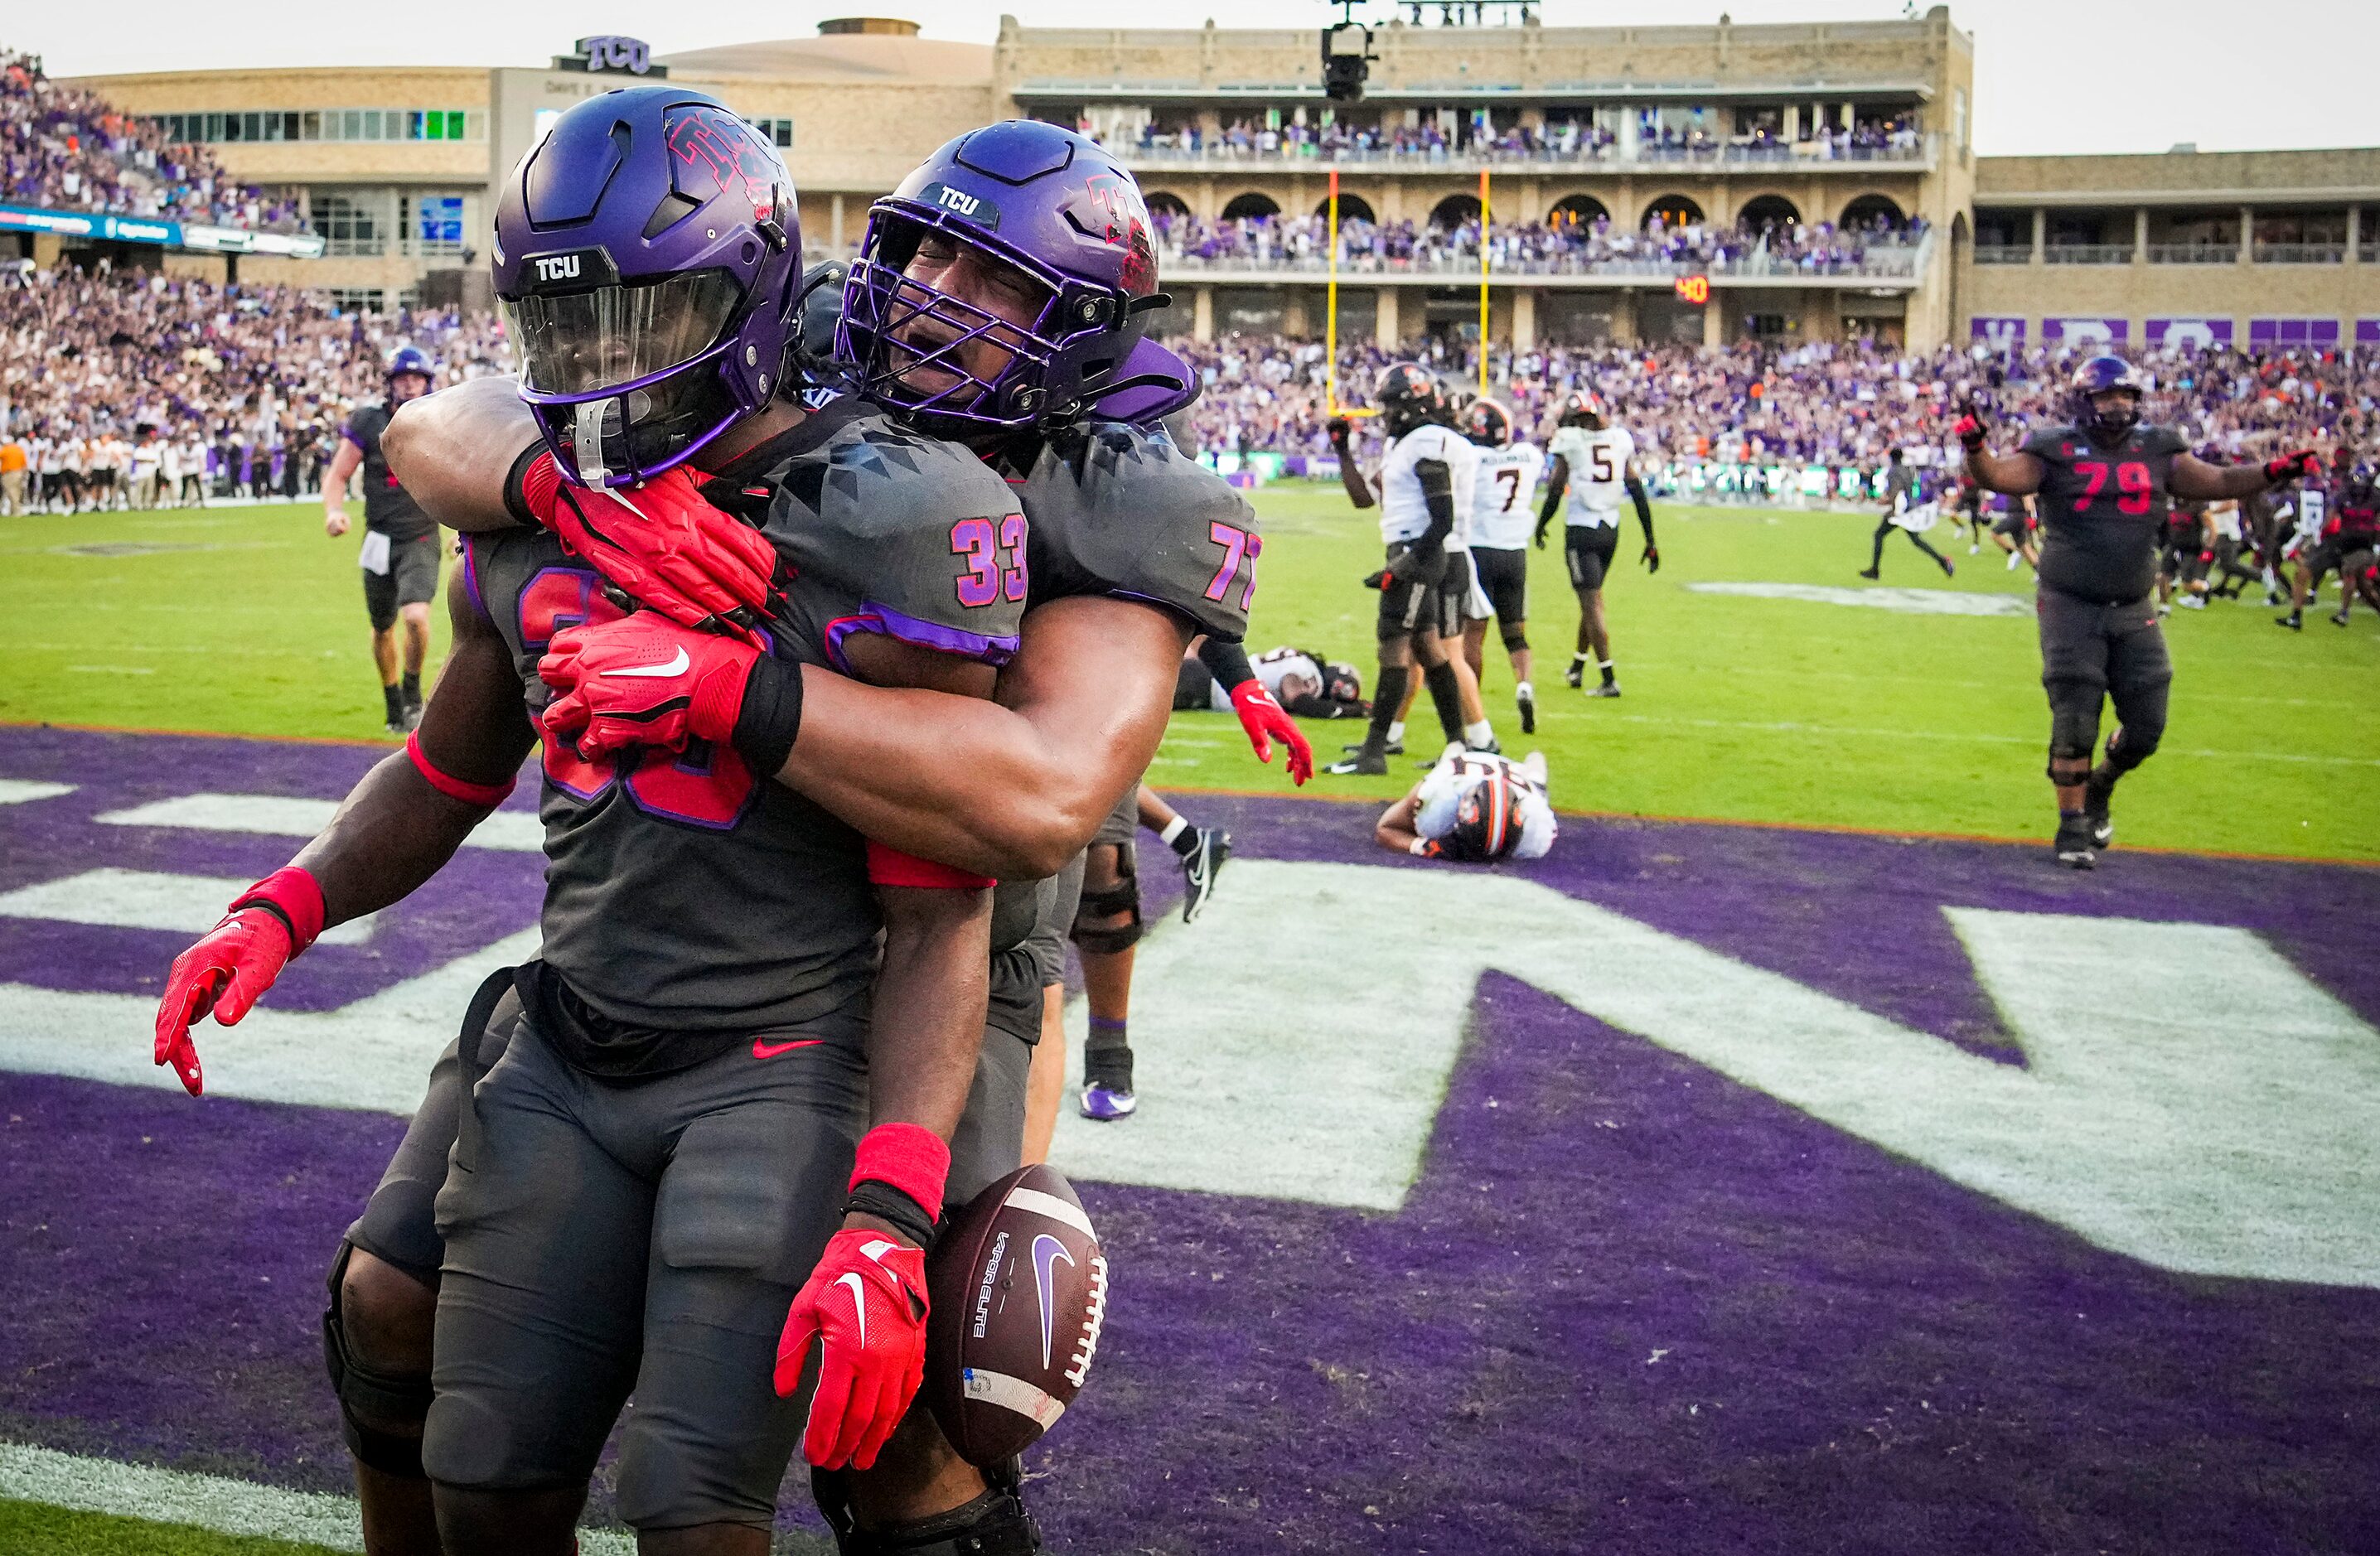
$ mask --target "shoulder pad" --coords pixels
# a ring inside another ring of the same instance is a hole
[[[795,456],[769,476],[773,487],[761,529],[798,574],[917,621],[995,638],[1014,638],[1025,603],[1026,527],[1008,484],[966,449],[899,428],[879,415],[849,419],[819,445]]]
[[[1097,423],[1045,446],[1019,492],[1031,529],[1036,599],[1106,593],[1150,601],[1184,615],[1198,630],[1232,642],[1244,638],[1261,545],[1255,511],[1240,493],[1213,472],[1183,455],[1164,434],[1120,423]]]

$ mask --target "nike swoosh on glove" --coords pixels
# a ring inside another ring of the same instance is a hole
[[[567,551],[591,564],[606,581],[644,605],[686,626],[748,626],[767,614],[779,586],[782,559],[763,535],[706,502],[690,472],[679,467],[629,489],[594,489],[565,480],[548,453],[532,461],[519,481],[524,504],[543,527],[559,536]]]
[[[539,721],[548,737],[566,740],[590,760],[634,745],[675,749],[697,738],[724,745],[732,741],[759,650],[739,638],[694,630],[653,612],[638,612],[627,617],[556,633],[539,666],[540,676],[556,694]]]
[[[1229,696],[1259,762],[1269,763],[1272,758],[1271,740],[1280,739],[1287,750],[1286,766],[1294,784],[1303,785],[1313,774],[1312,748],[1299,728],[1260,680],[1251,679],[1232,688]]]
[[[780,1342],[772,1380],[780,1397],[797,1390],[812,1340],[821,1342],[820,1362],[802,1445],[808,1461],[821,1469],[870,1468],[922,1383],[929,1304],[924,1252],[871,1229],[850,1228],[836,1233],[792,1306]]]

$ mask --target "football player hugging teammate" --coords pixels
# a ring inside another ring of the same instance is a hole
[[[522,349],[525,381],[483,380],[393,426],[389,452],[432,516],[470,530],[450,663],[409,748],[374,770],[329,829],[177,963],[159,1018],[158,1054],[199,1086],[190,1020],[237,1021],[322,928],[395,901],[428,878],[503,796],[524,754],[541,738],[548,876],[540,958],[482,990],[385,1177],[336,1257],[324,1336],[374,1551],[565,1549],[596,1454],[625,1399],[617,1505],[632,1526],[720,1551],[766,1551],[779,1477],[797,1443],[846,1551],[1035,1550],[1012,1459],[972,1465],[917,1406],[936,1225],[1023,1160],[1027,1083],[1070,904],[1066,869],[1151,758],[1192,632],[1239,638],[1257,548],[1239,496],[1134,423],[1193,394],[1180,363],[1139,337],[1156,276],[1138,191],[1092,143],[1048,125],[996,125],[951,142],[876,208],[847,298],[844,359],[877,401],[786,382],[800,244],[793,188],[772,149],[719,103],[692,91],[638,87],[572,107],[514,174],[497,217],[497,286]],[[941,188],[973,190],[980,230],[948,222]]]
[[[1619,505],[1623,493],[1633,504],[1645,542],[1639,561],[1657,573],[1660,565],[1648,498],[1635,468],[1633,434],[1611,422],[1601,397],[1584,389],[1565,396],[1548,451],[1550,463],[1546,493],[1533,536],[1541,548],[1555,512],[1565,510],[1565,558],[1581,611],[1575,650],[1564,680],[1572,688],[1583,687],[1585,669],[1591,654],[1599,672],[1599,682],[1586,695],[1609,699],[1620,696],[1602,590],[1617,548]]]
[[[1329,768],[1334,773],[1386,773],[1386,756],[1402,748],[1401,730],[1391,732],[1408,693],[1413,666],[1418,663],[1448,741],[1490,750],[1496,744],[1470,667],[1459,651],[1465,605],[1474,585],[1466,542],[1480,450],[1451,427],[1452,413],[1435,378],[1417,363],[1395,363],[1380,371],[1372,395],[1390,444],[1377,480],[1387,565],[1364,581],[1381,591],[1378,614],[1379,675],[1369,730],[1349,758]],[[1374,505],[1375,493],[1351,455],[1347,419],[1336,418],[1329,424],[1345,491],[1358,509]]]
[[[2121,358],[2099,355],[2082,363],[2071,379],[2071,423],[2034,429],[2014,454],[1991,454],[1982,410],[1971,406],[1953,429],[1966,449],[1966,469],[1985,488],[2013,496],[2040,495],[2038,619],[2044,685],[2052,713],[2047,773],[2059,812],[2053,856],[2070,868],[2090,869],[2112,840],[2111,796],[2119,780],[2155,753],[2165,729],[2172,669],[2151,594],[2156,579],[2158,537],[2170,504],[2245,498],[2319,471],[2317,456],[2302,449],[2256,466],[2217,467],[2195,457],[2179,432],[2142,419],[2146,380]],[[2103,703],[2112,701],[2117,721],[2095,767],[2093,761]]]

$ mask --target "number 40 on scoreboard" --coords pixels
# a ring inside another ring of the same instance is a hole
[[[1678,300],[1692,306],[1704,306],[1708,302],[1711,289],[1708,275],[1678,276],[1673,283],[1674,294]]]

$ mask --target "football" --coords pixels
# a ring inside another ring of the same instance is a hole
[[[1108,1268],[1092,1225],[1070,1183],[1050,1166],[1025,1166],[993,1184],[966,1207],[936,1246],[929,1270],[930,1304],[925,1390],[930,1408],[953,1448],[973,1465],[993,1465],[1024,1451],[1061,1417],[1087,1378],[1099,1335],[1108,1293]]]

